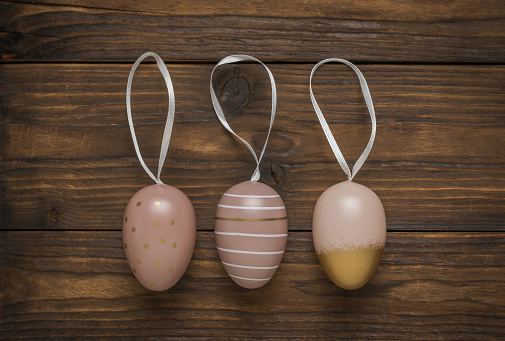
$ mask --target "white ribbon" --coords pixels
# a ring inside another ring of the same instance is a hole
[[[260,178],[260,172],[259,167],[266,148],[270,133],[275,117],[277,98],[276,87],[274,77],[267,66],[259,60],[251,56],[245,55],[232,55],[224,58],[219,62],[216,65],[212,71],[210,79],[210,93],[213,106],[217,116],[224,127],[243,142],[248,148],[252,154],[257,164],[256,168],[250,180],[257,182]],[[217,97],[213,88],[212,79],[214,72],[218,66],[238,62],[247,60],[255,61],[264,66],[268,73],[270,79],[272,90],[272,99],[271,118],[267,136],[259,158],[257,156],[254,150],[249,143],[235,133],[231,128],[227,122],[224,114]]]
[[[128,121],[135,149],[139,160],[142,166],[149,176],[158,184],[164,184],[160,179],[161,171],[165,160],[169,145],[174,120],[175,108],[175,96],[173,87],[169,73],[162,59],[155,53],[148,52],[140,56],[133,65],[129,75],[126,94],[126,101]],[[131,87],[134,74],[137,68],[142,61],[149,56],[154,57],[158,67],[164,78],[168,90],[169,100],[168,113],[163,135],[158,166],[157,177],[151,172],[145,163],[141,155],[136,136],[132,118],[130,97],[131,95]]]
[[[315,111],[329,143],[341,167],[348,177],[348,180],[352,180],[363,164],[368,156],[372,148],[376,133],[376,118],[372,100],[365,78],[357,67],[349,61],[338,58],[329,58],[322,61],[315,65],[310,75],[310,95]],[[314,96],[312,88],[312,78],[315,71],[323,64],[328,63],[329,62],[340,62],[350,67],[358,76],[364,98],[370,114],[372,125],[372,132],[368,143],[364,151],[354,165],[351,173],[348,166],[324,117],[322,112],[319,107]]]

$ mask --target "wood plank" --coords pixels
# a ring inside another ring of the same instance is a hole
[[[11,167],[0,175],[2,191],[1,229],[40,229],[117,230],[121,229],[124,210],[131,196],[143,187],[152,184],[135,159],[122,160],[102,160],[94,162],[57,162],[45,161],[2,163]],[[407,230],[505,230],[505,205],[504,201],[505,171],[496,167],[467,167],[455,165],[410,163],[369,163],[359,176],[359,182],[374,190],[381,199],[385,208],[390,231]],[[220,197],[229,187],[247,179],[247,174],[251,173],[249,163],[229,162],[214,162],[210,167],[205,163],[184,163],[167,167],[167,182],[183,191],[190,199],[195,207],[198,230],[213,230],[215,211]],[[289,218],[289,229],[294,230],[311,230],[312,212],[317,199],[325,189],[338,182],[336,165],[319,163],[297,164],[280,164],[283,178],[278,185],[270,174],[268,167],[278,165],[268,162],[263,167],[263,181],[273,185],[284,200]]]
[[[355,180],[373,189],[384,201],[390,230],[435,229],[504,230],[505,213],[504,126],[505,87],[502,81],[505,71],[503,66],[417,66],[361,65],[371,89],[378,117],[378,132],[374,149]],[[136,159],[124,111],[125,82],[129,69],[128,65],[71,65],[0,65],[0,129],[0,184],[2,199],[0,203],[0,229],[119,229],[125,204],[136,191],[151,183]],[[226,189],[251,177],[254,163],[247,149],[221,127],[213,112],[205,79],[210,73],[212,65],[169,65],[176,91],[176,124],[162,179],[186,192],[196,207],[198,229],[212,230],[215,205]],[[262,167],[262,179],[279,191],[286,203],[292,230],[310,230],[312,209],[319,195],[332,184],[345,180],[327,143],[311,106],[307,90],[308,64],[284,65],[273,64],[271,68],[276,78],[279,97],[278,114]],[[344,66],[327,65],[317,74],[313,87],[347,160],[356,160],[369,138],[369,122],[357,82]],[[260,151],[268,124],[270,87],[259,66],[244,64],[218,70],[215,83],[232,126]],[[163,81],[154,64],[142,65],[134,82],[133,109],[142,153],[152,167],[156,165],[167,103]]]
[[[385,254],[377,272],[367,286],[355,291],[346,291],[338,288],[329,281],[319,264],[308,232],[290,233],[286,253],[277,274],[265,287],[250,291],[238,287],[227,276],[218,258],[212,233],[199,231],[194,256],[186,273],[178,284],[167,292],[156,293],[144,290],[131,274],[122,249],[120,232],[64,232],[2,231],[0,241],[1,258],[0,263],[0,339],[43,338],[102,339],[151,338],[229,338],[252,337],[333,339],[368,338],[379,340],[437,340],[441,339],[488,340],[501,338],[505,333],[505,281],[505,233],[389,233]]]
[[[476,2],[466,0],[451,4],[444,2],[419,3],[410,1],[370,0],[359,2],[348,0],[336,2],[321,0],[307,2],[302,0],[269,2],[267,7],[262,1],[212,3],[202,0],[167,2],[153,0],[137,2],[107,1],[88,1],[85,6],[74,0],[52,0],[48,1],[0,1],[0,61],[38,61],[133,60],[146,51],[151,50],[161,53],[166,60],[217,60],[226,55],[238,53],[251,54],[263,60],[319,60],[334,56],[353,60],[380,61],[503,61],[505,49],[505,6],[503,2],[490,0]]]

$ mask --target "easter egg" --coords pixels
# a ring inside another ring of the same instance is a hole
[[[371,190],[364,186],[351,181],[345,181],[328,188],[319,198],[314,209],[313,220],[313,236],[315,248],[320,262],[328,277],[339,287],[350,290],[357,289],[366,284],[375,272],[380,262],[386,242],[386,219],[383,206],[377,195]]]
[[[123,238],[123,244],[127,259],[131,269],[137,279],[145,288],[155,291],[160,291],[168,289],[175,285],[183,275],[190,262],[195,245],[196,235],[196,223],[194,209],[186,195],[176,188],[165,184],[156,184],[144,188],[133,195],[128,204],[124,215],[122,232]]]
[[[221,198],[217,208],[215,222],[215,234],[216,244],[221,261],[232,280],[242,287],[251,289],[258,288],[266,284],[272,277],[279,266],[285,251],[288,232],[288,227],[286,210],[282,200],[276,191],[267,185],[258,182],[246,181],[231,187]]]

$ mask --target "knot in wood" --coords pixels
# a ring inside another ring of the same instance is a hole
[[[50,221],[54,223],[58,221],[59,219],[60,211],[59,213],[59,208],[52,208],[49,213],[49,217]]]
[[[278,164],[270,163],[272,164],[266,164],[266,165],[262,167],[261,172],[262,178],[264,183],[268,184],[270,186],[275,186],[279,184],[280,184],[283,179],[283,172],[280,166],[276,165]]]
[[[231,76],[226,82],[223,86],[220,93],[220,99],[221,105],[226,113],[226,114],[231,116],[240,114],[240,110],[247,105],[249,101],[250,93],[250,89],[248,81],[244,78],[238,75],[238,71],[235,71],[235,75]]]

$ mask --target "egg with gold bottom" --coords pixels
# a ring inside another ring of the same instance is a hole
[[[351,290],[358,289],[367,283],[376,271],[382,257],[386,239],[386,219],[383,206],[377,195],[369,188],[351,181],[345,181],[329,188],[321,195],[316,204],[313,216],[313,236],[315,248],[320,262],[328,277],[338,286],[344,289]]]
[[[135,193],[128,203],[123,220],[123,227],[122,231],[124,248],[129,265],[136,278],[145,288],[155,291],[167,290],[176,284],[183,275],[191,260],[196,240],[196,221],[193,207],[187,196],[175,187],[163,184],[156,184],[144,188]]]

